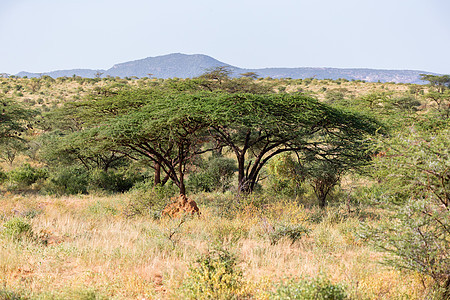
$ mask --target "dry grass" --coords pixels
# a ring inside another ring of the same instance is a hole
[[[418,275],[402,273],[380,265],[381,255],[367,246],[355,235],[360,222],[357,217],[340,218],[340,212],[330,209],[319,222],[309,221],[309,215],[318,213],[292,203],[276,203],[261,211],[251,205],[238,211],[233,218],[220,217],[211,206],[200,205],[202,217],[188,218],[180,225],[180,219],[166,219],[154,220],[149,217],[127,219],[121,214],[127,196],[102,197],[88,196],[54,198],[50,197],[6,195],[0,198],[0,216],[4,222],[13,217],[27,215],[34,232],[33,238],[15,242],[3,234],[0,238],[0,291],[13,292],[25,298],[54,299],[95,299],[91,297],[121,299],[178,299],[186,271],[199,255],[215,247],[225,248],[238,256],[240,268],[244,271],[247,292],[253,299],[267,299],[274,283],[288,278],[315,277],[324,273],[332,282],[344,284],[352,297],[359,299],[421,299],[425,292]],[[309,228],[310,234],[293,243],[285,239],[272,246],[267,233],[279,224],[301,224]]]

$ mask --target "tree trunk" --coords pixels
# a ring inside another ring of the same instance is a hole
[[[180,161],[179,168],[179,184],[178,186],[180,190],[180,195],[186,195],[186,186],[185,188],[184,178],[183,165]]]
[[[154,180],[154,184],[155,186],[159,184],[161,184],[161,167],[160,163],[155,163],[155,169]]]
[[[245,170],[245,160],[244,155],[237,155],[238,165],[238,193],[244,192],[246,183]]]

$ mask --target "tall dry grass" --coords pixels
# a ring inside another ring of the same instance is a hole
[[[1,226],[13,218],[20,218],[32,226],[32,236],[16,239],[0,233],[0,296],[28,299],[178,299],[183,298],[185,277],[189,268],[200,255],[217,248],[225,249],[238,257],[238,266],[243,272],[245,296],[252,299],[269,299],[277,283],[290,279],[323,276],[332,282],[344,285],[349,296],[353,299],[422,299],[427,292],[424,287],[418,274],[400,272],[381,265],[381,254],[370,248],[357,234],[360,222],[378,222],[373,216],[346,212],[344,208],[336,207],[323,211],[308,209],[296,203],[280,201],[257,207],[251,202],[241,203],[239,208],[227,213],[220,211],[230,209],[222,204],[218,206],[214,204],[215,195],[196,195],[203,214],[199,217],[179,219],[156,219],[149,215],[128,218],[122,214],[128,200],[126,195],[110,196],[75,196],[58,198],[39,196],[3,195],[0,201]],[[292,225],[305,227],[309,231],[293,243],[289,238],[282,238],[276,243],[271,243],[270,236],[279,228]]]

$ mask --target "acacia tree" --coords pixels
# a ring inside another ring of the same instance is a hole
[[[209,116],[210,135],[222,145],[228,147],[235,154],[238,165],[238,181],[239,191],[248,193],[253,191],[262,167],[273,157],[281,153],[292,151],[309,153],[309,157],[321,158],[327,160],[334,159],[343,165],[366,158],[363,136],[368,133],[373,134],[377,128],[376,123],[369,119],[321,104],[317,100],[300,95],[278,94],[259,95],[247,94],[222,94],[212,98],[203,99],[203,106],[206,110],[205,114]]]
[[[112,147],[110,142],[95,141],[96,129],[90,130],[82,130],[65,134],[60,131],[55,131],[49,134],[44,135],[40,140],[41,145],[40,154],[40,158],[49,164],[57,166],[60,165],[74,165],[78,164],[83,166],[87,170],[100,169],[106,172],[110,169],[126,164],[128,158],[118,147]]]
[[[144,159],[152,161],[155,172],[155,183],[163,184],[170,178],[178,187],[183,195],[186,191],[184,181],[186,166],[192,157],[213,149],[228,148],[235,154],[238,165],[238,181],[239,191],[247,193],[253,191],[262,167],[273,157],[283,152],[294,151],[308,154],[311,158],[338,161],[343,164],[363,158],[364,145],[361,139],[365,133],[373,133],[376,128],[375,123],[370,120],[321,104],[317,100],[300,95],[276,94],[257,95],[253,94],[235,94],[211,92],[196,92],[182,93],[172,90],[155,88],[151,90],[119,90],[112,93],[103,93],[76,105],[75,113],[83,125],[91,133],[86,135],[92,143],[99,143],[106,145],[104,149],[120,152],[134,159]],[[161,172],[166,176],[161,179]]]
[[[390,217],[378,227],[369,229],[369,236],[374,244],[380,249],[390,254],[387,260],[388,263],[398,268],[416,271],[432,278],[438,287],[442,289],[440,299],[448,299],[450,294],[450,150],[449,132],[448,128],[433,133],[421,132],[413,126],[407,134],[400,134],[387,141],[380,142],[385,154],[377,158],[372,166],[372,170],[383,187],[385,191],[379,201],[387,206],[391,211]]]
[[[209,150],[201,148],[207,139],[204,135],[204,130],[207,126],[203,116],[191,100],[197,96],[188,94],[174,93],[163,94],[158,92],[141,90],[132,92],[128,91],[121,92],[111,97],[101,98],[96,101],[89,101],[89,103],[84,103],[79,107],[84,107],[90,116],[99,116],[97,127],[89,129],[93,134],[90,140],[108,144],[111,149],[115,149],[134,159],[145,159],[154,163],[155,179],[155,184],[164,184],[170,178],[178,187],[181,194],[186,194],[186,189],[184,180],[186,165],[192,157]],[[165,178],[161,178],[161,172],[165,174]],[[127,107],[126,103],[131,103]]]
[[[30,126],[29,121],[34,112],[25,108],[11,99],[0,98],[0,143],[6,142],[7,140],[14,139],[18,141],[23,141],[22,135]]]
[[[446,88],[450,88],[450,75],[440,75],[424,74],[420,74],[421,78],[421,80],[426,81],[428,81],[430,85],[436,88],[439,93],[443,93]]]

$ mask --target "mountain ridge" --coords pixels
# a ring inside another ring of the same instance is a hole
[[[241,68],[220,61],[204,54],[191,54],[173,53],[160,56],[150,57],[115,64],[110,68],[106,70],[98,69],[81,69],[59,70],[41,73],[20,72],[15,76],[24,77],[38,77],[46,75],[54,78],[68,76],[66,77],[77,76],[91,78],[98,77],[102,72],[101,77],[111,76],[114,77],[137,77],[176,78],[191,78],[200,76],[208,70],[221,66],[227,66],[232,72],[231,76],[235,77],[239,77],[241,73],[254,72],[260,77],[283,78],[302,79],[306,78],[329,79],[336,79],[343,78],[349,80],[362,80],[372,82],[378,81],[383,82],[410,83],[425,84],[420,78],[420,74],[429,74],[438,75],[435,73],[417,70],[395,70],[360,68],[307,67],[289,68],[279,68],[275,67],[259,68]]]

